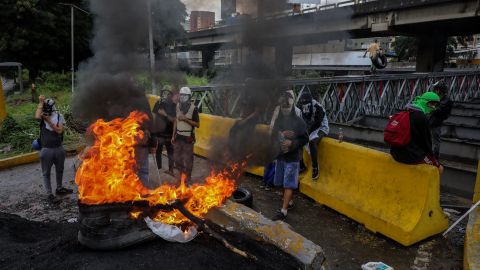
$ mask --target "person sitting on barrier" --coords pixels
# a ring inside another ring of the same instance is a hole
[[[441,133],[441,127],[444,121],[450,117],[451,113],[454,103],[448,96],[448,90],[447,86],[443,81],[439,81],[433,85],[433,91],[440,96],[440,103],[438,107],[431,115],[429,121],[432,133],[433,152],[436,158],[439,159],[440,151],[440,145],[441,141],[440,137]]]
[[[319,175],[318,158],[318,146],[323,137],[327,136],[329,132],[329,125],[327,116],[325,110],[321,104],[314,99],[309,91],[304,91],[300,97],[298,105],[302,112],[302,117],[306,124],[309,136],[309,143],[308,145],[310,152],[312,163],[312,179],[314,180],[318,179]],[[305,167],[302,159],[301,166]]]
[[[172,92],[169,88],[165,90],[167,92],[167,96],[165,100],[160,100],[154,105],[153,111],[155,131],[154,135],[158,144],[156,152],[156,161],[158,169],[162,169],[162,157],[163,145],[166,148],[168,157],[168,169],[164,172],[173,176],[174,162],[174,151],[173,146],[171,142],[173,131],[173,124],[175,120],[176,112],[176,105],[178,98],[178,92]]]
[[[432,146],[431,132],[428,121],[427,115],[432,113],[440,101],[439,96],[433,92],[427,92],[422,95],[415,98],[415,99],[411,104],[407,105],[407,110],[409,118],[404,121],[409,121],[410,130],[409,135],[407,130],[401,130],[402,134],[399,136],[410,137],[403,146],[391,146],[390,152],[392,156],[396,161],[407,164],[426,164],[433,165],[439,168],[441,174],[443,171],[443,167],[435,157],[433,153]],[[399,127],[403,124],[398,122],[394,125]],[[386,129],[387,132],[388,125]],[[390,126],[391,121],[389,123]]]
[[[376,61],[377,54],[379,54],[381,49],[379,41],[376,39],[375,38],[374,42],[369,45],[363,57],[365,58],[367,54],[368,53],[371,60],[371,68],[370,70],[372,74],[376,72],[376,67],[374,61]]]
[[[293,197],[293,191],[298,188],[299,168],[299,163],[302,153],[303,147],[308,141],[307,127],[304,121],[296,115],[294,108],[294,96],[287,92],[281,99],[280,108],[280,113],[274,124],[272,134],[272,139],[277,152],[279,153],[276,160],[274,183],[277,186],[283,186],[284,190],[283,201],[282,207],[277,215],[272,220],[286,220],[289,205]]]
[[[194,155],[193,151],[195,140],[195,136],[194,129],[200,126],[199,112],[196,106],[191,101],[192,93],[189,87],[181,87],[179,94],[179,102],[176,108],[176,119],[173,128],[172,143],[174,147],[175,165],[181,174],[186,176],[186,183],[190,182],[193,167]]]

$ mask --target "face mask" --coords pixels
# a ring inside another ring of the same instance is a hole
[[[189,101],[190,99],[189,95],[180,95],[179,99],[181,103],[185,103]]]
[[[307,105],[302,105],[302,110],[303,114],[307,115],[311,113],[311,104],[305,104]]]

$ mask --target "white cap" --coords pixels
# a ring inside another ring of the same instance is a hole
[[[179,94],[190,95],[192,95],[191,89],[188,87],[182,87],[180,90]]]

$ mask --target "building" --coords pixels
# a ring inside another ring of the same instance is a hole
[[[215,14],[214,12],[204,11],[192,11],[190,17],[190,31],[194,32],[199,30],[211,28],[215,26]]]

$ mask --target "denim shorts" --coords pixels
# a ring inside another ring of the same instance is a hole
[[[299,167],[299,162],[287,162],[283,160],[278,160],[276,161],[274,182],[275,186],[282,186],[288,189],[298,189]]]

